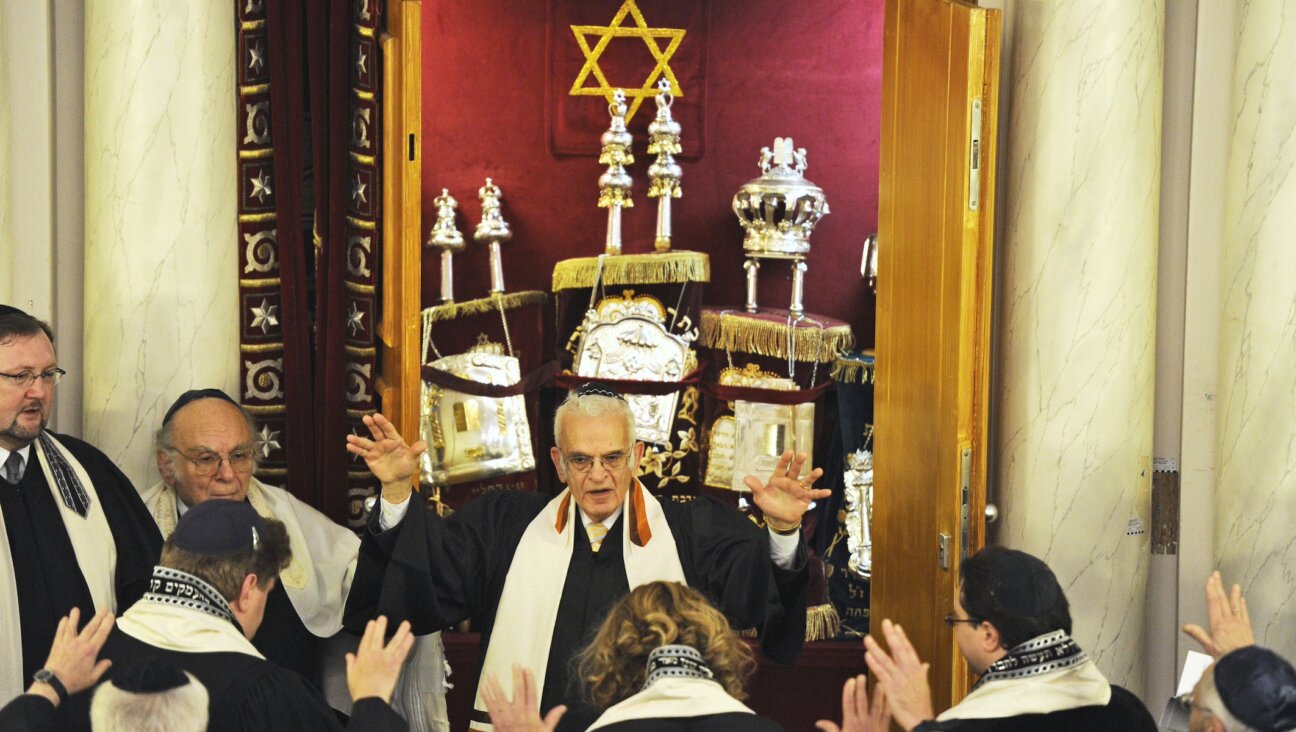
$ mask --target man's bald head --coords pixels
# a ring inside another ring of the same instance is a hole
[[[212,397],[202,397],[177,406],[158,431],[155,440],[157,465],[164,482],[173,489],[184,503],[191,507],[211,498],[245,499],[255,464],[254,424],[247,412],[227,399]]]

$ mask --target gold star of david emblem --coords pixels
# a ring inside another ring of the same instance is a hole
[[[611,104],[613,92],[620,87],[631,102],[626,117],[627,122],[632,119],[645,98],[654,97],[658,92],[654,85],[662,75],[670,82],[670,93],[678,99],[684,95],[669,63],[687,31],[683,29],[649,27],[634,0],[626,0],[607,26],[579,25],[570,26],[586,60],[568,94],[575,96],[604,96]],[[619,37],[641,38],[656,61],[656,66],[639,87],[610,84],[599,65],[599,58],[612,40]],[[586,81],[592,75],[599,86],[586,86]],[[589,35],[598,38],[592,49],[588,42]],[[624,25],[628,15],[633,19],[634,26]],[[659,39],[668,41],[665,50],[659,46]]]

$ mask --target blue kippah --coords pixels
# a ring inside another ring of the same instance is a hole
[[[209,499],[188,510],[179,520],[170,540],[174,546],[190,553],[205,556],[227,555],[255,549],[266,530],[264,521],[247,502],[227,499]]]
[[[1215,687],[1224,705],[1235,718],[1249,727],[1264,732],[1278,732],[1296,728],[1296,670],[1286,661],[1268,649],[1253,645],[1240,648],[1224,655],[1215,663],[1213,671]]]
[[[214,398],[223,400],[237,407],[238,403],[220,389],[211,388],[189,390],[180,395],[167,411],[163,420],[163,425],[169,423],[177,411],[186,405],[194,401],[206,398]]]

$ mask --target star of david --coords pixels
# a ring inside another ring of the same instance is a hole
[[[258,177],[250,180],[253,185],[253,190],[249,197],[256,197],[263,202],[266,196],[270,195],[272,192],[270,185],[270,177],[263,170],[259,172]]]
[[[248,50],[250,55],[249,68],[253,70],[258,70],[265,65],[264,52],[259,45],[251,45]]]
[[[678,98],[684,96],[669,62],[687,32],[683,29],[649,27],[634,0],[626,0],[607,26],[574,25],[570,26],[586,60],[572,85],[569,96],[604,96],[610,104],[616,88],[622,88],[627,98],[633,98],[625,118],[628,122],[646,98],[654,97],[658,93],[655,87],[657,80],[664,75],[669,82],[671,94]],[[656,66],[638,89],[627,85],[611,85],[599,65],[599,59],[611,40],[619,37],[641,38],[656,61]],[[591,74],[598,83],[597,87],[585,86],[586,81]],[[591,49],[586,36],[597,36],[598,40]],[[628,15],[634,20],[634,26],[628,27],[623,23]],[[669,39],[664,51],[658,44],[659,39]]]
[[[253,318],[250,328],[261,328],[264,334],[268,333],[269,326],[278,326],[277,313],[278,305],[272,305],[268,303],[268,299],[264,299],[260,307],[254,307],[250,308]]]
[[[363,49],[358,49],[356,63],[358,75],[366,73],[367,56],[365,54]]]
[[[365,193],[367,186],[357,175],[357,178],[352,185],[352,190],[351,197],[360,204],[367,203],[367,199]]]
[[[260,431],[253,434],[256,449],[262,451],[264,458],[268,458],[273,450],[279,449],[283,446],[277,439],[280,432],[271,430],[267,425],[263,425]]]
[[[364,313],[358,309],[356,303],[351,302],[351,310],[348,316],[347,326],[352,336],[356,335],[358,331],[363,331],[366,327],[361,323]]]

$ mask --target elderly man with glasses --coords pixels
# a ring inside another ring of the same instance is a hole
[[[656,580],[683,582],[705,594],[737,628],[756,628],[766,656],[786,664],[795,659],[804,637],[807,564],[799,528],[808,504],[830,493],[810,487],[823,471],[801,472],[806,455],[786,453],[767,482],[746,478],[768,527],[762,529],[736,510],[705,496],[686,503],[656,501],[634,477],[645,447],[635,439],[635,419],[624,398],[603,386],[587,385],[572,393],[555,414],[552,462],[566,489],[553,498],[533,492],[497,491],[479,497],[445,520],[425,508],[409,508],[410,481],[425,443],[408,444],[382,415],[365,418],[373,439],[348,436],[348,449],[364,458],[383,485],[382,510],[375,512],[361,548],[361,561],[388,568],[381,584],[352,592],[373,601],[364,612],[411,620],[419,632],[441,629],[469,618],[482,634],[483,671],[507,682],[515,665],[532,669],[542,690],[537,705],[542,715],[563,704],[570,707],[559,728],[585,729],[599,711],[581,703],[580,679],[573,678],[570,661],[611,606],[635,587]],[[471,728],[491,729],[479,688]]]
[[[344,611],[356,573],[360,538],[282,488],[267,484],[253,475],[257,464],[254,421],[251,415],[220,389],[208,388],[184,391],[169,409],[155,435],[155,457],[161,480],[141,493],[164,539],[171,537],[181,516],[194,507],[214,498],[248,502],[260,516],[284,522],[293,548],[292,560],[268,595],[263,624],[251,642],[266,659],[294,671],[326,689],[330,702],[345,713],[350,701],[340,680],[344,677],[343,652],[354,649],[356,638],[342,632]],[[443,659],[439,637],[418,638],[396,705],[416,730],[437,728],[444,720]]]
[[[61,619],[76,607],[87,621],[98,610],[121,612],[143,595],[162,541],[129,479],[100,451],[79,439],[47,430],[56,387],[65,372],[58,365],[50,325],[16,308],[0,304],[0,699],[7,700],[21,693],[31,679],[61,694],[62,682],[43,665]]]

